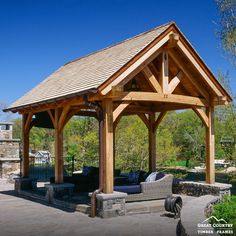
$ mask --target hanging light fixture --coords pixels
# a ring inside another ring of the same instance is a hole
[[[132,79],[131,86],[129,89],[129,91],[140,91],[140,89],[137,83],[136,79]]]

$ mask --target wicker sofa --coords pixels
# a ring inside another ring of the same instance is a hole
[[[169,195],[172,195],[172,191],[173,175],[169,174],[167,174],[162,178],[158,180],[150,182],[141,182],[139,186],[137,185],[132,187],[140,188],[140,193],[137,189],[136,193],[128,194],[126,198],[127,203],[128,202],[137,201],[153,200],[157,199],[161,199],[165,198]],[[125,186],[120,186],[114,189],[117,191],[121,191],[122,193],[122,187],[124,187]]]

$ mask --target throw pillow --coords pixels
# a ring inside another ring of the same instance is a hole
[[[152,182],[156,180],[156,176],[157,172],[153,172],[146,178],[145,182]]]
[[[163,172],[157,172],[156,177],[155,181],[156,180],[162,179],[165,175]]]
[[[82,175],[85,176],[90,176],[92,172],[92,168],[89,166],[83,166],[83,168]]]
[[[139,178],[139,171],[134,171],[136,172],[130,171],[129,175],[128,176],[128,182],[131,184],[138,184]]]

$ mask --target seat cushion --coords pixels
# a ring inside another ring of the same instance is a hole
[[[129,194],[141,193],[141,186],[139,185],[124,185],[122,186],[114,186],[114,190],[119,192],[123,192]]]

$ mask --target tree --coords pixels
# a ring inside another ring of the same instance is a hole
[[[146,127],[138,116],[129,116],[124,118],[123,116],[116,129],[116,141],[115,139],[116,154],[115,158],[116,168],[123,170],[121,171],[138,170],[148,170],[148,132]]]
[[[221,42],[222,47],[229,56],[229,57],[235,66],[236,66],[236,37],[236,0],[216,0],[217,7],[219,14],[220,19],[219,20],[218,36]]]
[[[193,111],[189,110],[190,111],[179,112],[181,113],[176,113],[175,120],[176,124],[177,124],[175,129],[173,132],[173,140],[174,144],[180,148],[180,151],[178,155],[179,158],[182,159],[186,160],[186,166],[188,166],[189,161],[194,162],[199,162],[200,160],[200,148],[202,144],[204,144],[205,140],[204,135],[204,128],[202,124],[200,119],[198,117]]]
[[[236,159],[235,147],[236,137],[236,106],[234,102],[230,103],[231,104],[216,107],[215,112],[215,137],[216,153],[216,157],[219,158],[228,159],[233,160],[231,159]],[[219,72],[218,77],[218,79],[224,87],[233,98],[235,98],[235,97],[230,86],[230,80],[229,75],[230,74],[226,73]],[[232,139],[233,143],[227,149],[225,145],[222,145],[221,141],[225,139]]]

